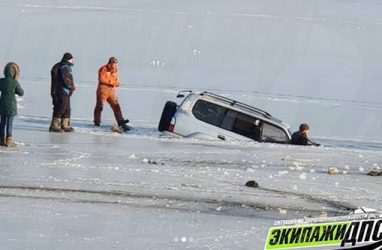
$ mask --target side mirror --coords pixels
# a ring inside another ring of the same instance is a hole
[[[188,92],[186,93],[192,93],[192,90],[181,90],[183,91],[179,91],[176,97],[179,98],[183,98],[186,96],[182,93]]]

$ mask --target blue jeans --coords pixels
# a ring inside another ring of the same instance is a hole
[[[6,137],[12,137],[12,131],[14,116],[1,115],[0,120],[0,136],[4,137],[5,135],[4,131],[5,132],[6,132]],[[6,131],[5,130],[6,128]]]

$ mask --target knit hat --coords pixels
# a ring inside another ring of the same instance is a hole
[[[62,60],[68,61],[72,59],[73,59],[73,57],[71,53],[68,52],[64,54]]]
[[[108,63],[109,64],[117,64],[118,62],[117,58],[113,57],[110,57]]]

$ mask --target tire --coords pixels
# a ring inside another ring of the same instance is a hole
[[[177,103],[171,101],[167,101],[162,112],[158,127],[158,130],[162,132],[167,130],[171,122],[171,120],[176,111],[177,107]]]

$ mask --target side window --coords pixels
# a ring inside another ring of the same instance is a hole
[[[257,141],[260,139],[261,127],[260,123],[259,122],[256,118],[243,114],[236,112],[236,119],[232,131],[234,132],[253,139]]]
[[[203,100],[198,100],[194,106],[192,112],[196,118],[207,123],[220,127],[222,123],[224,116],[226,112],[226,108],[217,105]]]
[[[261,140],[260,139],[261,129],[261,121],[255,118],[235,111],[229,110],[223,120],[222,126],[221,127],[225,129],[229,130],[233,132],[253,139],[257,141]]]
[[[224,117],[221,127],[227,130],[233,131],[232,130],[232,129],[235,123],[236,112],[229,110]]]
[[[265,123],[264,122],[262,133],[262,141],[267,142],[278,142],[285,143],[289,142],[289,140],[286,134],[282,129],[275,126],[271,124]]]

